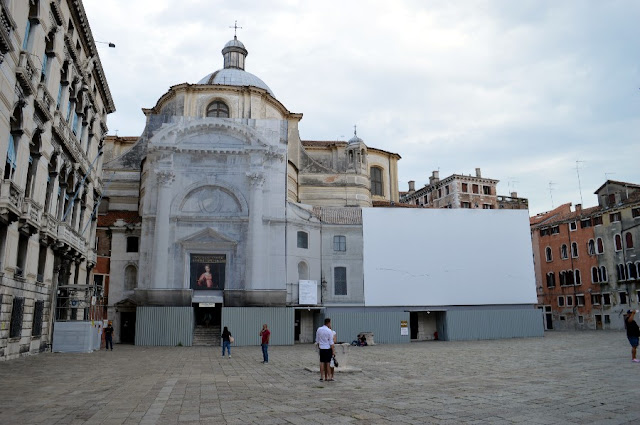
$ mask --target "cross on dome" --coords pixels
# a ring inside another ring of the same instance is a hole
[[[237,24],[237,20],[235,20],[234,26],[230,26],[229,28],[233,28],[234,30],[234,39],[237,39],[237,29],[241,29],[244,27],[238,27]]]

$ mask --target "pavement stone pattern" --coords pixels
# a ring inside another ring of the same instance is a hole
[[[454,342],[439,341],[351,348],[349,365],[363,369],[361,373],[336,374],[336,382],[319,382],[319,372],[308,372],[304,368],[317,363],[318,356],[313,345],[273,346],[269,348],[269,364],[262,364],[261,347],[232,347],[232,358],[222,357],[220,347],[143,347],[116,345],[114,350],[82,354],[47,353],[0,363],[0,424],[402,424],[640,424],[640,363],[632,363],[629,344],[624,333],[617,331],[588,331],[583,332],[548,332],[541,338]]]

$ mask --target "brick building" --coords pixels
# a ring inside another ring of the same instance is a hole
[[[551,211],[539,214],[530,218],[539,308],[544,309],[545,329],[623,329],[622,313],[630,308],[638,308],[640,299],[640,289],[638,285],[640,273],[640,262],[635,251],[635,245],[640,235],[640,186],[634,184],[609,180],[594,193],[598,196],[599,206],[584,209],[578,204],[572,212],[570,203],[564,204]]]

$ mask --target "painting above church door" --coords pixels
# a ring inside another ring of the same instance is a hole
[[[225,278],[226,254],[190,254],[190,288],[196,290],[224,290]]]

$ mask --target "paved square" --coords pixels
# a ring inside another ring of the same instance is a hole
[[[631,363],[629,345],[623,332],[612,331],[600,332],[547,332],[545,338],[458,342],[423,342],[406,345],[382,345],[350,349],[349,364],[362,369],[362,373],[337,374],[335,382],[318,382],[319,373],[310,373],[303,368],[317,363],[317,354],[312,344],[270,348],[270,364],[262,365],[260,347],[232,347],[232,359],[222,358],[220,348],[190,347],[138,347],[117,345],[114,351],[85,354],[46,354],[0,363],[0,423],[7,424],[336,424],[348,423],[371,424],[476,423],[506,424],[515,423],[550,424],[561,423],[640,424],[640,364]]]

